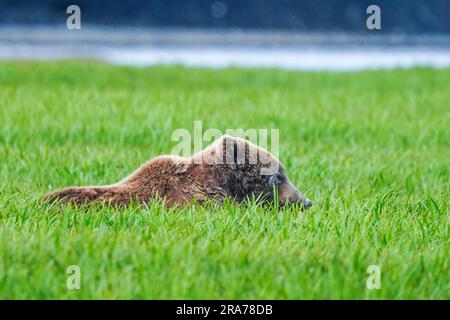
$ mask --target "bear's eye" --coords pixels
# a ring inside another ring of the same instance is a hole
[[[274,175],[269,178],[269,185],[272,186],[280,184],[281,180],[279,179],[278,175]]]

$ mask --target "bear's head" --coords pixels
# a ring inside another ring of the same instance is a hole
[[[288,204],[297,204],[304,208],[308,208],[312,206],[312,202],[306,197],[291,183],[283,166],[271,153],[244,139],[233,137],[228,135],[224,135],[209,148],[207,152],[203,154],[203,163],[214,165],[214,169],[228,194],[237,201],[241,201],[247,198],[255,197],[265,201],[274,201],[276,198],[281,205]]]

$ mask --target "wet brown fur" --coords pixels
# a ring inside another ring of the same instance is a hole
[[[311,205],[310,201],[299,192],[292,184],[287,177],[284,168],[270,153],[246,140],[225,135],[203,151],[189,158],[183,158],[175,156],[160,156],[144,164],[130,175],[116,184],[105,186],[79,187],[71,187],[47,194],[43,199],[50,202],[58,201],[65,203],[81,204],[106,202],[115,206],[126,205],[133,201],[147,203],[156,197],[163,198],[169,206],[175,204],[183,204],[195,199],[200,202],[211,198],[219,202],[226,198],[230,198],[240,202],[249,197],[255,197],[266,201],[273,200],[274,190],[278,192],[278,199],[280,203],[300,203],[307,207]],[[262,168],[275,167],[273,174],[262,174]],[[250,155],[255,150],[257,155],[256,162],[249,162]]]

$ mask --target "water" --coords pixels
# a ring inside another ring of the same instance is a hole
[[[11,60],[93,59],[120,65],[146,66],[162,64],[177,64],[187,66],[218,68],[233,66],[279,68],[293,70],[319,70],[346,71],[370,69],[408,68],[415,66],[428,66],[438,68],[450,67],[450,42],[448,37],[384,37],[380,36],[368,38],[362,36],[311,34],[307,35],[276,32],[257,32],[251,33],[239,31],[228,32],[180,30],[115,30],[94,28],[80,31],[69,31],[62,28],[39,28],[35,29],[13,28],[2,28],[0,32],[0,60]]]
[[[328,47],[306,48],[268,48],[242,47],[238,48],[220,47],[210,48],[206,47],[190,48],[159,48],[144,47],[140,48],[109,48],[102,52],[100,59],[116,64],[125,64],[142,66],[160,64],[177,64],[192,66],[219,68],[231,66],[280,68],[294,70],[328,70],[337,71],[403,67],[426,66],[441,68],[450,66],[450,51],[421,48],[371,48],[367,49],[361,48],[332,48]]]

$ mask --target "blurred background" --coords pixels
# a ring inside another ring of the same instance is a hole
[[[59,59],[96,59],[117,64],[137,65],[172,64],[218,68],[228,66],[271,67],[312,70],[357,70],[361,69],[421,66],[450,67],[450,0],[219,0],[124,0],[120,1],[104,0],[65,1],[61,0],[0,0],[0,60]],[[369,5],[378,5],[381,13],[381,29],[368,30],[366,22],[371,14],[366,12]],[[66,11],[69,5],[77,5],[81,12],[80,23],[81,29],[68,29],[67,20],[71,14]]]

